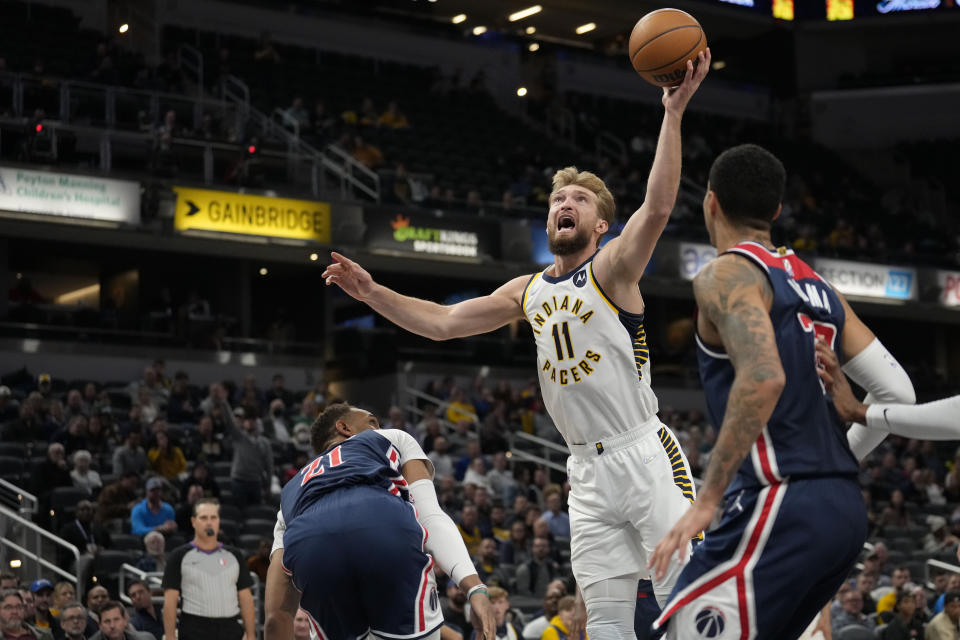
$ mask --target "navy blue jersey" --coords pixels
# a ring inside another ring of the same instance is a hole
[[[323,495],[340,488],[361,485],[377,487],[404,500],[409,501],[407,485],[400,471],[401,456],[396,446],[385,436],[378,431],[371,429],[355,435],[324,452],[307,465],[283,487],[281,498],[281,508],[284,520],[289,525],[293,519],[313,504]]]
[[[839,419],[817,373],[814,336],[820,336],[840,354],[838,337],[842,334],[845,318],[844,308],[832,287],[789,249],[770,250],[757,243],[745,242],[731,248],[728,252],[745,256],[767,275],[774,292],[770,315],[786,380],[785,386],[772,415],[728,491],[735,491],[745,487],[769,485],[788,477],[855,475],[859,467],[849,447]],[[718,429],[722,424],[735,372],[727,355],[720,349],[704,344],[697,336],[701,380],[712,420]]]

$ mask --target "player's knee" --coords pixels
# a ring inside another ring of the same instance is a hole
[[[587,636],[592,640],[614,640],[635,639],[634,620],[634,609],[623,603],[605,603],[598,606],[594,606],[592,611],[588,606]]]

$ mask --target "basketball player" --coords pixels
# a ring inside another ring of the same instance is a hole
[[[863,424],[869,428],[905,437],[930,440],[951,440],[960,439],[960,395],[919,405],[866,403],[857,401],[840,366],[837,355],[825,342],[817,341],[817,355],[823,367],[820,373],[838,413],[843,420]]]
[[[294,617],[301,606],[320,640],[338,640],[352,638],[441,640],[442,615],[433,572],[434,561],[468,594],[473,625],[489,640],[495,638],[495,618],[488,596],[455,525],[439,506],[432,480],[433,466],[412,436],[400,430],[382,429],[370,413],[342,403],[329,406],[311,427],[311,445],[322,453],[283,487],[266,587],[265,640],[288,640],[293,634]]]
[[[541,388],[547,409],[572,452],[569,462],[572,567],[586,606],[588,635],[594,640],[632,638],[638,580],[647,575],[646,558],[665,531],[688,509],[694,494],[686,460],[670,430],[657,420],[658,402],[651,389],[647,347],[644,329],[644,302],[637,285],[676,201],[681,169],[681,119],[686,106],[708,72],[711,60],[709,49],[699,55],[697,66],[688,63],[683,83],[662,95],[665,112],[643,206],[627,221],[621,235],[597,250],[616,210],[612,195],[598,176],[569,167],[554,175],[546,232],[555,262],[541,273],[515,278],[489,295],[447,306],[403,296],[377,283],[359,265],[336,252],[322,277],[405,329],[438,341],[491,331],[518,319],[526,319],[533,328]],[[680,570],[676,568],[655,580],[654,591],[659,601],[665,601]]]
[[[692,555],[654,627],[669,626],[668,638],[797,638],[836,591],[854,563],[868,532],[865,510],[857,480],[858,464],[818,375],[815,344],[818,337],[845,356],[869,391],[913,399],[912,385],[902,369],[832,287],[789,250],[773,248],[769,227],[780,211],[786,173],[780,161],[761,147],[745,145],[726,150],[713,164],[703,205],[706,227],[719,256],[697,275],[693,286],[698,307],[697,340],[701,378],[713,422],[721,427],[699,493],[692,507],[657,546],[650,563],[658,576],[672,568],[675,553],[686,558],[685,541],[709,524],[722,497],[725,501],[721,521]]]

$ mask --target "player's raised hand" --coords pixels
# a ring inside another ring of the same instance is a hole
[[[837,412],[844,421],[851,422],[865,422],[866,407],[855,398],[846,376],[841,367],[836,354],[821,338],[817,338],[815,345],[819,365],[818,372],[827,392],[832,398]]]
[[[658,581],[663,579],[675,554],[679,563],[683,563],[687,560],[685,556],[687,546],[692,539],[707,528],[712,520],[715,509],[700,501],[695,501],[682,517],[657,545],[648,562],[648,568],[653,570],[654,577]]]
[[[486,592],[478,592],[472,594],[470,598],[471,614],[471,623],[476,631],[481,640],[496,640],[496,620],[492,605]]]
[[[355,262],[336,252],[331,252],[332,263],[328,265],[322,275],[327,285],[336,284],[346,293],[357,300],[364,301],[372,292],[374,283],[370,274]]]
[[[663,104],[666,110],[681,115],[692,97],[710,70],[711,62],[711,52],[709,46],[698,54],[696,66],[692,61],[687,61],[687,67],[683,80],[678,86],[670,88],[665,87],[662,99]]]

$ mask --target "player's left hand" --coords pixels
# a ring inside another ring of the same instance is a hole
[[[688,61],[686,71],[682,81],[677,87],[664,87],[662,102],[666,110],[680,116],[711,68],[711,52],[709,46],[706,49],[698,54],[696,65],[692,61]]]
[[[496,621],[494,612],[488,596],[484,593],[477,592],[473,594],[470,599],[471,613],[471,623],[479,635],[481,635],[483,640],[496,640]]]
[[[648,563],[648,568],[653,570],[655,580],[659,581],[663,579],[675,553],[680,564],[687,561],[686,554],[687,546],[693,538],[708,527],[713,518],[715,509],[697,499],[682,517],[657,545]]]

